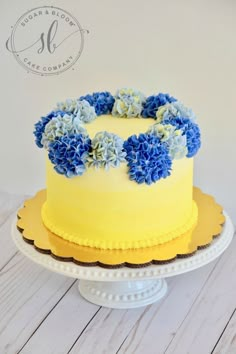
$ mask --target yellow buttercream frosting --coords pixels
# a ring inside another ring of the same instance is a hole
[[[197,221],[197,207],[192,197],[193,181],[193,159],[185,158],[173,161],[172,172],[170,176],[150,185],[137,183],[129,179],[127,163],[122,163],[119,168],[111,168],[107,171],[103,169],[88,168],[84,175],[68,178],[57,173],[48,159],[46,164],[47,176],[47,198],[42,209],[42,218],[45,226],[58,235],[67,240],[83,246],[97,247],[103,249],[127,249],[147,247],[164,243],[180,236],[194,227]],[[98,132],[104,130],[117,134],[125,139],[132,134],[138,134],[147,130],[150,125],[154,123],[153,119],[131,118],[118,118],[110,116],[100,116],[92,123],[85,125],[91,138]]]

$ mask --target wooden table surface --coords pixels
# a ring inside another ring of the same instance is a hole
[[[18,252],[11,238],[10,230],[13,219],[16,215],[16,211],[22,203],[24,196],[16,196],[1,192],[0,197],[0,354],[62,354],[66,353],[77,354],[111,354],[115,353],[142,354],[225,354],[236,354],[236,237],[228,249],[219,259],[204,267],[194,271],[168,279],[168,294],[160,302],[142,308],[129,310],[113,310],[97,306],[87,302],[78,294],[78,281],[63,276],[49,271],[29,260]]]

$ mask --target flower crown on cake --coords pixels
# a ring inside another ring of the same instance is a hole
[[[93,166],[97,168],[116,168],[122,163],[127,163],[130,179],[140,183],[152,184],[163,178],[167,177],[171,174],[172,160],[193,157],[199,149],[201,144],[199,127],[196,123],[196,118],[192,110],[184,106],[181,102],[167,94],[160,93],[146,98],[142,93],[131,88],[124,88],[117,91],[116,95],[112,96],[109,92],[99,92],[88,94],[77,99],[68,99],[57,104],[57,108],[41,119],[35,126],[34,134],[37,146],[47,150],[49,158],[57,172],[68,177],[79,176],[83,174],[87,167]],[[107,114],[122,118],[153,118],[156,122],[149,127],[148,131],[138,135],[132,135],[125,141],[117,135],[106,131],[98,132],[92,140],[86,130],[86,124],[90,124],[94,119]]]

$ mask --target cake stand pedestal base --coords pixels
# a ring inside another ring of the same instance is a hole
[[[167,292],[167,282],[163,279],[159,279],[155,280],[125,281],[109,282],[93,281],[81,280],[79,283],[79,290],[81,295],[87,300],[98,305],[113,308],[125,309],[126,308],[135,308],[148,305],[153,303],[162,298]]]

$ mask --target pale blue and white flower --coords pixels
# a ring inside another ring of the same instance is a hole
[[[187,145],[186,136],[181,133],[183,132],[179,129],[176,129],[176,127],[170,124],[164,124],[156,123],[149,128],[148,133],[154,135],[160,139],[160,141],[166,144],[168,148],[169,154],[172,160],[175,159],[180,159],[186,156],[188,152]]]
[[[78,100],[76,99],[66,99],[65,101],[59,102],[57,104],[57,109],[69,113],[73,113],[71,114],[76,115],[78,111]]]
[[[110,167],[119,167],[120,163],[125,161],[126,152],[124,151],[123,144],[124,140],[115,134],[104,131],[102,132],[98,132],[92,140],[91,147],[91,152],[89,153],[88,164],[89,166],[93,166],[98,168],[101,167],[107,169]]]
[[[95,110],[95,108],[89,104],[89,102],[85,100],[81,100],[83,101],[77,101],[78,108],[76,116],[81,122],[85,123],[89,123],[93,121],[97,116]]]
[[[175,102],[165,104],[165,105],[159,107],[156,113],[156,119],[158,123],[168,120],[168,121],[174,118],[180,117],[183,118],[187,118],[194,122],[195,120],[196,122],[196,117],[193,111],[185,106],[179,101],[175,101]]]
[[[72,115],[66,114],[62,117],[59,113],[58,115],[50,120],[45,127],[44,133],[43,133],[41,142],[44,148],[48,149],[51,142],[52,142],[58,137],[74,134],[83,134],[87,135],[86,129],[83,126],[80,120],[79,120]]]
[[[118,90],[115,96],[115,101],[113,107],[112,114],[113,116],[130,118],[128,117],[139,117],[141,113],[143,106],[142,107],[144,100],[145,102],[145,96],[139,91],[135,90],[131,88],[123,88],[119,90]]]
[[[90,103],[86,100],[71,99],[67,99],[66,101],[58,103],[57,105],[58,109],[65,112],[69,114],[72,114],[79,119],[84,123],[89,123],[94,120],[97,116],[94,107],[90,105]]]

